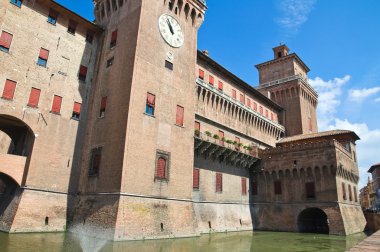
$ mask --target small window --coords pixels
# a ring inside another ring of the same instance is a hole
[[[265,117],[268,118],[269,118],[269,114],[268,110],[265,110]]]
[[[155,95],[148,93],[147,94],[146,105],[146,109],[145,113],[149,115],[154,116],[155,108]]]
[[[343,200],[347,200],[346,191],[345,184],[346,183],[342,182],[342,190]]]
[[[194,168],[193,171],[193,189],[195,190],[199,190],[199,169]]]
[[[56,114],[60,114],[62,99],[62,97],[57,95],[54,95],[51,111],[51,112]]]
[[[260,114],[263,115],[263,108],[264,107],[260,106]]]
[[[94,177],[99,175],[100,166],[101,164],[102,149],[103,148],[100,147],[92,149],[91,153],[91,157],[89,171],[88,176]]]
[[[4,52],[8,53],[12,42],[13,36],[13,35],[4,31],[2,31],[0,39],[0,50]]]
[[[258,189],[257,182],[252,182],[252,195],[257,195],[258,193]]]
[[[235,146],[235,150],[238,151],[240,151],[240,138],[239,137],[235,137],[235,142],[236,142]]]
[[[348,185],[349,200],[349,201],[353,201],[352,194],[351,185]]]
[[[173,70],[174,66],[172,62],[170,62],[167,60],[165,60],[165,67],[170,70]]]
[[[48,17],[48,22],[54,25],[56,25],[57,20],[59,13],[56,11],[52,9],[50,9]]]
[[[104,117],[105,115],[107,103],[107,96],[103,96],[101,100],[101,104],[100,109],[99,117]]]
[[[195,135],[196,137],[200,137],[200,122],[195,121],[194,126]]]
[[[218,84],[218,89],[221,91],[223,91],[223,82],[219,81]]]
[[[32,107],[37,108],[39,103],[39,101],[41,90],[36,88],[32,88],[30,93],[29,100],[27,105],[30,107]]]
[[[156,169],[155,180],[168,180],[168,171],[169,167],[170,155],[169,153],[161,151],[157,151],[156,158]]]
[[[246,102],[247,107],[249,107],[250,109],[251,105],[251,101],[248,97],[247,100],[247,104]]]
[[[278,180],[274,182],[274,191],[275,195],[281,195],[282,193],[282,185],[280,180]]]
[[[315,199],[316,195],[315,190],[315,186],[314,182],[308,182],[305,184],[306,194],[306,198],[309,199]]]
[[[110,48],[112,48],[116,46],[117,42],[118,30],[116,30],[112,32],[111,37]]]
[[[79,120],[80,118],[81,107],[81,103],[75,102],[74,103],[72,117],[74,119],[75,119]]]
[[[21,7],[22,3],[22,0],[10,0],[10,4],[11,3],[19,7]]]
[[[255,102],[253,102],[253,107],[254,111],[257,111],[257,103]]]
[[[199,76],[198,77],[203,80],[204,80],[204,71],[200,69],[199,70]]]
[[[234,89],[232,89],[232,98],[235,99],[236,99],[236,90]]]
[[[184,118],[184,108],[178,105],[177,104],[176,115],[176,124],[177,126],[181,126],[181,127],[183,126]]]
[[[106,63],[107,68],[113,65],[114,59],[114,57],[111,58],[107,60],[107,65]]]
[[[247,186],[246,178],[241,178],[242,190],[242,195],[247,195],[247,187],[246,184]]]
[[[210,75],[209,78],[209,84],[213,86],[214,84],[214,77]]]
[[[355,186],[353,187],[354,193],[355,202],[358,202],[357,191],[356,187]]]
[[[223,174],[221,173],[216,173],[216,192],[217,192],[221,193],[223,190]]]
[[[49,51],[43,48],[41,48],[40,51],[39,56],[37,62],[38,65],[44,67],[46,67],[48,59],[49,53]]]
[[[220,130],[219,130],[218,134],[219,140],[219,145],[224,146],[224,140],[225,142],[224,136],[224,132]]]
[[[76,31],[77,25],[78,25],[77,22],[73,21],[74,20],[69,20],[68,30],[67,31],[72,34],[74,35]]]
[[[245,104],[244,94],[243,96],[243,94],[240,94],[240,103]]]
[[[88,68],[85,66],[81,65],[79,70],[79,74],[78,76],[79,80],[85,82],[86,80]]]
[[[278,58],[281,58],[282,57],[282,53],[280,52],[278,52]]]
[[[93,43],[94,35],[94,31],[90,29],[88,29],[86,35],[86,42],[90,43],[91,44]]]
[[[2,96],[3,99],[12,100],[13,100],[16,87],[16,82],[7,79],[5,83],[5,84]]]
[[[272,112],[270,115],[270,118],[273,122],[274,120],[274,116]]]

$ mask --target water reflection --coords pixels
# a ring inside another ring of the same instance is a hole
[[[346,237],[338,236],[270,232],[241,232],[237,233],[203,235],[200,237],[183,239],[151,240],[127,242],[108,242],[99,250],[102,252],[136,251],[141,252],[179,252],[202,251],[229,251],[239,252],[238,251],[264,252],[281,251],[288,252],[339,251],[345,251],[355,245],[367,236],[364,234],[359,234]],[[4,233],[0,233],[0,251],[14,251],[21,252],[34,251],[49,252],[54,251],[71,252],[82,251],[80,243],[74,234],[15,234],[9,235]],[[99,239],[88,240],[89,244],[99,244]]]

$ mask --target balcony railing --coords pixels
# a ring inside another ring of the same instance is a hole
[[[202,155],[206,158],[212,159],[214,161],[224,162],[230,165],[246,169],[255,169],[255,163],[259,160],[258,153],[258,148],[254,145],[251,150],[246,149],[242,146],[225,142],[220,139],[216,139],[212,136],[205,134],[206,133],[195,132],[194,140],[194,149],[196,155]]]

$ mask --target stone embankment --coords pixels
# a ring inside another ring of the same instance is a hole
[[[357,245],[350,249],[348,252],[380,252],[380,230],[368,237]]]

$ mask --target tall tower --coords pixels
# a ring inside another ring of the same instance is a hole
[[[285,109],[284,115],[280,118],[281,122],[286,128],[286,135],[291,136],[301,134],[313,133],[318,131],[317,125],[316,110],[318,100],[318,96],[316,92],[308,83],[307,74],[310,70],[302,60],[298,56],[296,53],[289,53],[289,48],[285,45],[281,45],[273,49],[275,59],[256,65],[259,72],[259,91],[280,105]]]
[[[132,1],[114,0],[95,0],[95,13],[97,22],[105,29],[103,48],[100,55],[98,74],[91,98],[88,124],[79,185],[80,198],[75,211],[76,222],[102,229],[114,240],[143,239],[147,235],[160,238],[176,235],[183,236],[196,234],[196,225],[194,221],[191,201],[194,151],[193,127],[194,121],[194,90],[197,49],[197,32],[202,22],[206,9],[205,0],[136,0]]]

